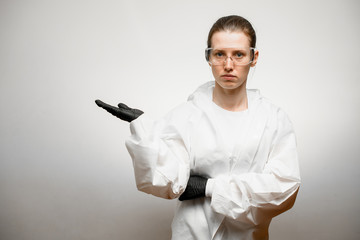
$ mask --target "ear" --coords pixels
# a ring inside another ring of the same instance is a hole
[[[259,55],[259,51],[257,50],[255,50],[254,56],[254,60],[252,62],[250,66],[253,67],[256,65]]]

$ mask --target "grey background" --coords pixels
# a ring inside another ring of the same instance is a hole
[[[128,124],[116,119],[97,107],[93,101],[98,98],[115,105],[121,101],[150,113],[153,118],[158,118],[183,101],[201,84],[213,78],[203,56],[208,31],[215,20],[222,16],[232,14],[242,15],[251,21],[257,32],[260,55],[258,64],[249,81],[249,88],[259,88],[262,94],[284,109],[289,114],[297,133],[302,179],[302,185],[294,208],[274,219],[270,229],[270,239],[327,239],[360,239],[359,134],[360,31],[359,1],[216,1],[212,0],[190,1],[82,1],[0,0],[0,240],[147,239],[169,239],[170,225],[176,201],[164,200],[136,191],[131,160],[123,143],[129,134]]]

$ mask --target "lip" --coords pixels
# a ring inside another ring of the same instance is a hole
[[[233,79],[237,77],[231,74],[225,74],[220,76],[225,79]]]

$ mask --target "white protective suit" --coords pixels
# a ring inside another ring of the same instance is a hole
[[[214,239],[259,240],[268,239],[268,229],[271,219],[275,216],[291,208],[294,203],[300,183],[300,177],[295,137],[291,123],[284,112],[261,96],[257,90],[247,90],[248,110],[240,112],[230,112],[219,107],[211,100],[215,82],[208,82],[197,89],[189,98],[187,102],[175,108],[163,119],[152,123],[145,113],[130,123],[131,136],[125,142],[133,161],[136,183],[139,190],[162,198],[171,199],[179,197],[185,189],[190,175],[201,175],[209,178],[206,188],[206,197],[192,200],[179,201],[172,225],[172,240],[196,239],[201,240]]]

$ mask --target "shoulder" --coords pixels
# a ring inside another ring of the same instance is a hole
[[[187,101],[177,106],[170,111],[166,116],[168,118],[175,118],[181,120],[194,120],[199,118],[202,114],[205,109],[209,108],[209,104],[211,104],[211,100],[212,92],[214,86],[214,82],[210,81],[200,86],[188,97]]]
[[[283,109],[275,104],[269,99],[260,94],[259,90],[249,90],[252,95],[253,99],[258,102],[258,107],[260,108],[259,110],[269,118],[271,123],[276,125],[283,124],[292,125],[292,124],[288,115]]]
[[[191,123],[195,121],[201,116],[201,112],[192,102],[188,101],[180,104],[175,107],[171,110],[165,115],[164,120],[168,121],[170,123],[178,124],[182,124]]]
[[[267,105],[267,107],[271,113],[272,118],[271,120],[273,129],[281,136],[290,134],[293,135],[294,133],[294,128],[292,123],[287,113],[280,107],[274,104],[270,101],[266,99],[265,101],[264,99],[264,105]]]

